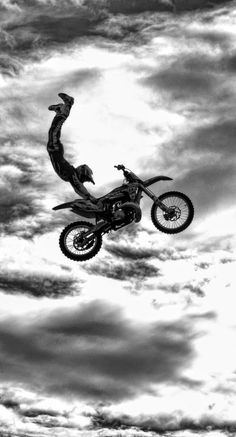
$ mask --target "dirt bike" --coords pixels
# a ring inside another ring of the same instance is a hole
[[[133,222],[140,222],[142,215],[140,207],[140,202],[143,192],[153,200],[153,204],[151,210],[151,218],[154,225],[157,229],[165,233],[170,234],[178,233],[186,229],[192,221],[194,214],[194,209],[191,200],[184,194],[180,192],[174,191],[167,192],[157,197],[148,187],[153,184],[159,181],[173,180],[166,176],[158,176],[152,177],[146,180],[142,180],[130,170],[121,165],[115,166],[115,168],[123,171],[124,177],[124,181],[122,185],[96,200],[96,205],[83,199],[79,199],[56,206],[52,210],[57,210],[68,208],[74,213],[86,218],[95,219],[96,224],[86,221],[78,221],[70,224],[62,231],[59,239],[59,243],[61,250],[65,256],[74,261],[85,261],[95,256],[99,251],[102,245],[102,236],[111,231],[116,231],[123,227],[128,225]]]

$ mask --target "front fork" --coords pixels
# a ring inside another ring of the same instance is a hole
[[[157,204],[164,212],[169,213],[173,210],[172,209],[166,206],[151,190],[143,186],[142,185],[142,189],[153,201],[153,202]]]

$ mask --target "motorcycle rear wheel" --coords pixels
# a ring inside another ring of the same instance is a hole
[[[61,233],[59,238],[59,242],[60,248],[63,254],[68,258],[74,261],[80,262],[90,259],[96,255],[99,251],[102,245],[102,237],[100,234],[96,234],[92,240],[87,243],[82,244],[79,240],[83,233],[86,233],[93,225],[92,223],[84,221],[80,221],[78,222],[74,222],[65,227]]]
[[[193,219],[194,215],[194,208],[192,203],[190,199],[184,194],[180,192],[174,191],[163,193],[159,198],[167,207],[172,209],[173,213],[169,214],[164,211],[159,207],[157,203],[154,203],[151,210],[151,218],[154,225],[160,231],[168,234],[172,234],[179,233],[186,229],[191,223]]]

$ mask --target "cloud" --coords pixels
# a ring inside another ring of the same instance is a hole
[[[217,118],[217,120],[207,126],[203,126],[199,127],[184,139],[178,152],[183,155],[183,159],[190,151],[194,154],[203,156],[198,163],[192,163],[191,167],[183,176],[179,176],[178,182],[180,189],[184,189],[186,185],[197,203],[199,211],[203,210],[212,211],[214,207],[220,207],[231,204],[233,195],[233,187],[235,183],[235,149],[234,145],[235,133],[235,124],[233,120],[229,119],[223,119]],[[206,155],[209,155],[209,159],[205,159]],[[204,191],[204,186],[209,188]]]
[[[148,0],[150,1],[142,0],[135,0],[129,3],[122,0],[110,0],[110,11],[116,13],[142,13],[146,11],[155,11],[162,12],[160,11],[171,12],[182,12],[189,11],[197,9],[203,9],[227,3],[227,0],[214,0],[208,2],[204,0]]]
[[[189,16],[179,16],[179,22],[175,21],[173,28],[168,27],[163,36],[157,37],[157,53],[161,45],[163,37],[167,44],[166,55],[162,53],[153,54],[154,63],[145,67],[140,73],[138,81],[142,88],[150,90],[150,104],[156,108],[157,114],[156,131],[155,126],[147,132],[156,144],[152,158],[147,159],[146,163],[142,161],[143,170],[147,171],[162,166],[175,178],[175,186],[177,190],[186,192],[192,200],[196,211],[195,217],[200,218],[232,204],[233,200],[233,187],[235,183],[235,123],[232,117],[232,112],[235,105],[235,95],[232,80],[232,73],[234,59],[233,34],[230,27],[217,27],[219,16],[224,21],[224,13],[228,18],[231,13],[231,6],[228,10],[213,12],[214,20],[209,27],[199,14],[194,22],[190,23]],[[161,106],[167,113],[167,133],[163,140],[157,139],[158,125],[158,115]],[[207,18],[211,13],[205,13],[203,17]],[[173,123],[169,121],[173,116]],[[178,34],[181,28],[181,36]]]
[[[72,279],[68,276],[64,276],[57,277],[53,274],[49,276],[43,275],[39,273],[38,275],[34,274],[30,274],[12,270],[0,273],[0,289],[8,294],[21,294],[30,296],[38,298],[46,297],[55,298],[59,298],[77,293],[80,288],[79,283],[74,279]]]
[[[87,414],[92,414],[93,408],[82,404],[70,402],[69,404],[61,400],[44,396],[41,394],[27,391],[20,387],[16,387],[10,385],[0,387],[1,431],[5,431],[5,425],[8,432],[8,436],[12,435],[16,436],[34,435],[48,435],[48,428],[55,428],[58,435],[64,435],[65,430],[70,431],[70,435],[73,436],[86,426],[90,424],[90,419]],[[11,419],[4,421],[4,416]]]
[[[224,250],[229,254],[231,250],[231,244],[230,244],[234,235],[235,234],[228,233],[223,236],[217,236],[209,237],[206,241],[202,241],[199,245],[198,249],[199,253],[213,253],[219,251]]]
[[[203,290],[204,287],[210,280],[206,278],[205,279],[198,283],[192,282],[194,283],[189,282],[183,283],[177,283],[165,285],[160,285],[160,289],[170,293],[179,293],[186,290],[187,291],[194,294],[199,297],[203,297],[205,296],[205,292]]]
[[[145,0],[136,0],[132,2],[126,2],[123,0],[110,0],[109,5],[110,3],[110,8],[109,8],[112,13],[135,14],[142,13],[148,11],[173,11],[174,9],[174,1],[170,0],[149,0],[148,2]]]
[[[13,77],[19,73],[22,67],[22,65],[18,60],[14,59],[7,55],[5,55],[0,56],[0,71],[1,71],[3,75],[7,75],[8,76]]]
[[[86,2],[76,1],[63,1],[56,5],[54,1],[45,3],[44,1],[17,1],[13,3],[9,2],[2,5],[2,16],[0,22],[1,39],[0,46],[2,54],[0,60],[0,70],[3,75],[10,76],[14,76],[23,70],[25,66],[35,61],[37,62],[48,57],[49,53],[59,49],[60,52],[75,41],[85,37],[96,36],[95,27],[100,22],[107,16],[104,6],[105,2],[102,0],[95,2],[92,0]]]
[[[35,134],[19,133],[19,136],[12,134],[9,138],[5,135],[1,137],[0,166],[1,164],[0,181],[0,231],[4,234],[10,234],[17,235],[22,238],[32,238],[35,236],[47,233],[65,225],[71,215],[68,211],[63,211],[56,215],[52,210],[53,202],[57,203],[58,192],[57,183],[59,179],[50,166],[49,160],[46,149],[46,145],[42,145],[42,137],[39,137]],[[19,123],[27,123],[27,119],[21,111],[21,107],[17,112],[17,106],[16,104],[13,111],[7,111],[7,116]],[[75,197],[72,190],[70,195],[68,191],[60,202],[73,199]],[[47,193],[52,198],[52,202],[51,206],[45,205],[47,198]],[[44,165],[46,161],[48,168]]]
[[[117,263],[106,261],[105,260],[101,263],[100,261],[94,262],[92,266],[84,267],[86,271],[93,274],[115,279],[122,281],[129,280],[143,280],[147,279],[151,277],[158,277],[160,273],[159,269],[151,264],[143,260],[135,260],[128,262],[127,260],[122,263],[115,262]]]
[[[169,172],[169,174],[175,174],[175,190],[185,192],[192,201],[195,207],[195,215],[209,214],[213,212],[217,209],[221,209],[231,205],[234,194],[235,176],[235,148],[234,144],[235,134],[235,122],[225,114],[223,118],[217,114],[213,122],[203,122],[203,126],[199,125],[186,134],[181,134],[168,144],[163,146],[162,155],[165,167],[173,168]],[[147,161],[146,166],[150,167],[150,172],[156,165],[158,158]]]
[[[197,267],[201,269],[205,269],[204,270],[209,268],[211,264],[207,262],[198,262],[200,263],[196,264],[196,268]]]
[[[177,249],[173,248],[154,248],[144,247],[140,244],[137,248],[137,238],[136,243],[130,244],[126,244],[128,245],[123,244],[123,239],[121,235],[120,239],[120,243],[116,244],[106,244],[106,248],[107,252],[117,257],[117,258],[121,258],[125,260],[145,260],[154,258],[162,261],[183,259],[189,256],[180,248]]]
[[[152,13],[169,12],[184,12],[188,10],[201,9],[208,5],[205,1],[163,0],[136,0],[128,3],[122,0],[90,0],[84,1],[73,0],[69,1],[62,1],[59,5],[52,1],[48,2],[40,1],[21,1],[1,3],[2,15],[1,32],[3,36],[0,44],[4,57],[0,65],[2,75],[15,75],[19,73],[22,63],[26,65],[35,58],[39,60],[48,55],[51,50],[66,48],[67,45],[86,37],[92,40],[100,36],[109,40],[115,39],[121,40],[133,34],[139,36],[144,27],[149,27]],[[213,0],[210,5],[220,5],[226,2]],[[129,18],[130,14],[135,15],[131,22]],[[140,19],[143,13],[147,14],[145,18]]]
[[[204,72],[204,73],[189,71],[184,69],[175,71],[174,66],[169,66],[168,70],[165,70],[161,72],[155,73],[146,78],[143,82],[145,84],[152,87],[157,92],[163,92],[164,89],[167,93],[172,93],[172,98],[177,99],[182,99],[196,98],[194,99],[206,97],[207,99],[207,93],[211,92],[213,87],[216,82],[216,78],[211,74]]]
[[[48,16],[39,14],[39,15],[27,23],[17,24],[10,24],[4,28],[8,32],[12,32],[17,42],[17,46],[18,50],[23,51],[23,50],[32,48],[35,44],[37,48],[37,38],[40,38],[40,43],[46,44],[46,42],[61,44],[66,44],[81,37],[92,35],[92,28],[94,27],[94,23],[90,21],[89,17],[82,17],[79,15],[75,16],[71,15],[63,16]]]
[[[188,190],[197,206],[198,212],[205,213],[210,213],[214,212],[215,208],[221,208],[232,205],[233,187],[235,179],[234,170],[235,166],[232,162],[228,164],[224,162],[214,165],[209,162],[205,167],[196,169],[188,172],[184,177],[178,179],[178,184],[179,188],[185,190],[185,187],[188,186]],[[204,187],[208,186],[208,190],[204,192]]]
[[[193,353],[191,343],[193,332],[187,320],[170,323],[158,322],[145,325],[135,325],[125,318],[120,308],[115,305],[108,305],[101,301],[96,301],[68,310],[62,310],[48,315],[44,314],[35,323],[28,320],[26,327],[16,321],[9,320],[0,324],[2,355],[2,361],[4,368],[4,381],[20,382],[31,387],[43,387],[44,392],[56,393],[63,396],[72,395],[80,398],[102,400],[119,400],[149,391],[154,384],[177,381],[179,375],[192,358]]]
[[[198,151],[214,151],[214,152],[224,156],[224,161],[227,161],[228,156],[231,159],[234,155],[234,142],[236,131],[235,120],[226,116],[222,117],[222,114],[221,117],[217,118],[214,122],[204,126],[200,126],[200,127],[196,129],[192,136],[191,147],[197,148]]]
[[[215,431],[228,432],[234,432],[236,427],[235,421],[227,420],[221,421],[212,415],[207,413],[199,420],[192,419],[178,412],[178,415],[174,416],[168,413],[161,413],[154,415],[142,415],[134,417],[129,416],[129,414],[115,415],[105,411],[101,411],[98,409],[97,413],[92,418],[94,429],[101,429],[103,428],[120,430],[128,430],[134,428],[139,431],[156,433],[161,434],[167,432],[172,432],[171,435],[179,435],[179,431],[186,432],[186,431],[199,433]]]

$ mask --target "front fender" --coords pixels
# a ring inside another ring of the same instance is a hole
[[[166,176],[160,175],[162,176],[155,176],[151,178],[150,178],[143,182],[143,185],[146,187],[150,185],[156,183],[154,182],[158,182],[162,180],[165,181],[170,180],[174,180],[171,178]]]

